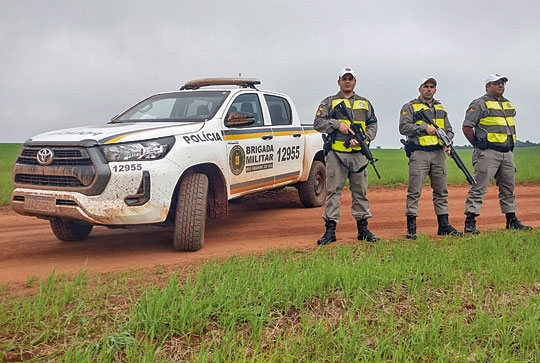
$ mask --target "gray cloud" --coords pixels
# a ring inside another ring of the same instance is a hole
[[[489,73],[503,73],[509,77],[506,94],[516,105],[518,112],[516,120],[519,140],[540,142],[540,135],[534,122],[540,108],[536,101],[540,77],[536,67],[540,58],[540,28],[536,20],[539,5],[534,1],[516,1],[504,7],[491,1],[382,1],[346,3],[332,3],[320,1],[185,1],[161,0],[150,3],[142,1],[97,1],[89,2],[24,0],[20,1],[0,1],[0,42],[3,50],[0,55],[0,107],[3,119],[0,142],[21,142],[35,134],[59,128],[107,122],[111,117],[150,94],[175,89],[189,79],[216,76],[242,76],[260,78],[261,87],[287,93],[295,100],[302,122],[311,123],[320,100],[337,91],[337,75],[344,66],[352,66],[358,74],[357,92],[372,100],[380,122],[379,134],[373,145],[396,148],[400,146],[397,125],[401,104],[417,96],[418,82],[427,75],[439,80],[437,97],[445,103],[455,130],[457,144],[466,144],[460,130],[465,110],[470,101],[484,93],[483,81]]]

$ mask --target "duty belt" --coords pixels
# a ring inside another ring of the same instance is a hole
[[[441,150],[442,148],[442,146],[441,145],[437,145],[423,146],[415,144],[411,144],[409,148],[410,148],[410,151],[432,151]]]
[[[350,151],[344,151],[331,149],[335,152],[346,154],[359,153],[363,152],[361,150],[357,150],[353,149]]]
[[[502,152],[506,152],[513,151],[513,147],[502,146],[490,144],[488,144],[487,149],[496,150],[494,151]]]

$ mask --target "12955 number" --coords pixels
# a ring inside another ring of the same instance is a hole
[[[117,165],[113,165],[112,167],[112,171],[115,172],[121,172],[138,171],[142,170],[142,164],[119,164]]]
[[[283,161],[294,160],[300,158],[300,146],[292,146],[288,147],[283,147],[279,148],[277,152],[278,156],[278,161]]]

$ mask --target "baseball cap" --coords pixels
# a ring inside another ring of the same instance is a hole
[[[430,82],[434,84],[436,86],[437,86],[437,82],[435,78],[431,77],[426,78],[422,79],[420,86],[424,85],[425,83]]]
[[[495,82],[499,80],[504,80],[502,81],[507,82],[508,80],[508,78],[504,76],[497,74],[491,74],[493,75],[489,75],[486,79],[485,82],[486,86],[488,83]]]
[[[353,69],[348,67],[344,68],[343,68],[339,75],[339,78],[343,77],[346,74],[351,74],[356,80],[356,75]]]

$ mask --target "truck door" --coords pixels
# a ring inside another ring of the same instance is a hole
[[[305,136],[299,122],[293,125],[291,105],[285,98],[279,96],[265,94],[265,98],[271,121],[274,138],[275,152],[275,171],[276,185],[289,183],[297,180],[302,172],[305,140]]]
[[[238,96],[231,105],[226,115],[236,112],[253,113],[255,121],[253,125],[224,127],[224,138],[226,142],[229,161],[230,191],[231,196],[239,196],[252,191],[268,189],[274,187],[275,161],[275,151],[274,138],[270,124],[265,124],[260,100],[257,93],[245,93]]]

